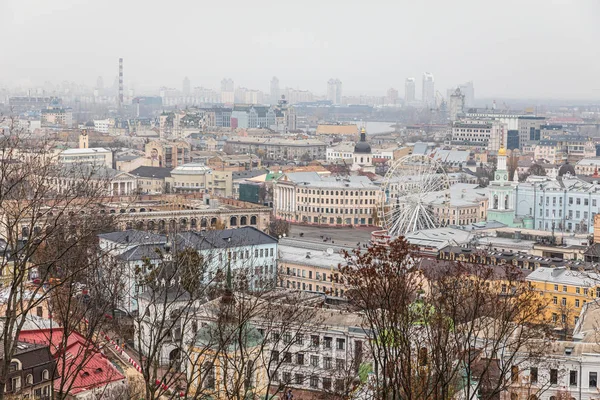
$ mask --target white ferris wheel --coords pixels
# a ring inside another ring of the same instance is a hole
[[[433,158],[423,155],[408,155],[394,162],[384,177],[382,187],[384,194],[384,199],[381,204],[381,211],[383,226],[391,237],[402,236],[412,232],[439,227],[443,223],[435,216],[433,204],[437,201],[445,201],[449,195],[449,179],[441,164]]]

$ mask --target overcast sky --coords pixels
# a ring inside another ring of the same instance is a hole
[[[92,86],[101,75],[106,85],[111,85],[117,72],[117,58],[125,59],[125,82],[134,84],[139,91],[165,85],[180,89],[183,78],[188,75],[193,85],[218,89],[222,77],[232,77],[236,85],[268,91],[271,76],[278,76],[281,87],[295,87],[325,94],[327,79],[336,77],[342,80],[344,94],[383,94],[390,87],[397,88],[402,97],[405,77],[417,77],[418,98],[422,73],[427,70],[434,74],[437,88],[443,95],[450,86],[470,80],[474,81],[477,97],[495,97],[600,99],[600,0],[505,0],[501,1],[347,0],[210,0],[0,0],[0,34],[2,38],[0,61],[0,83],[10,86],[67,80]]]

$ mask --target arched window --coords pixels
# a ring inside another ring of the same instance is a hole
[[[32,385],[33,383],[33,376],[32,374],[28,374],[26,377],[26,381],[25,379],[27,385]]]
[[[44,371],[43,369],[42,375],[42,379],[45,380],[49,380],[49,371],[45,369]]]

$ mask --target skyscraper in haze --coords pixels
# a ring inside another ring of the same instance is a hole
[[[397,104],[398,100],[398,90],[394,89],[395,88],[392,88],[388,89],[386,97],[386,104],[393,105]]]
[[[407,78],[405,82],[405,103],[408,104],[415,102],[416,98],[416,79],[411,77],[412,78]]]
[[[435,97],[434,80],[434,75],[428,72],[423,72],[422,89],[422,102],[427,105],[432,106],[430,105],[435,105]]]
[[[104,81],[102,77],[103,76],[98,76],[96,84],[96,88],[99,89],[104,89]]]
[[[458,87],[464,95],[464,106],[467,108],[471,108],[475,106],[474,101],[474,86],[472,81],[470,81],[465,83],[458,86]]]
[[[273,105],[277,105],[280,98],[280,96],[279,79],[277,77],[273,77],[270,84],[270,103]]]
[[[221,82],[221,102],[224,103],[233,103],[234,101],[235,96],[234,85],[234,81],[230,78],[224,78]]]
[[[342,92],[342,83],[339,79],[335,79],[331,78],[327,83],[327,99],[333,103],[331,104],[341,104]]]
[[[185,96],[189,96],[191,92],[191,83],[189,78],[187,77],[185,77],[182,84],[182,91]]]

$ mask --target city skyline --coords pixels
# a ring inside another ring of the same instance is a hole
[[[215,4],[210,8],[215,15],[227,15],[228,32],[224,28],[222,19],[205,18],[201,32],[217,32],[220,39],[203,41],[203,52],[190,51],[186,40],[174,41],[169,37],[189,37],[196,32],[195,18],[201,10],[197,4],[180,1],[167,8],[156,2],[146,2],[143,9],[129,5],[108,1],[97,7],[85,7],[73,0],[63,0],[55,2],[7,0],[0,7],[0,31],[13,39],[5,44],[4,54],[10,54],[26,48],[35,49],[18,57],[2,57],[0,83],[6,86],[42,85],[47,79],[56,82],[71,81],[92,86],[99,75],[108,83],[116,74],[115,59],[125,58],[125,83],[144,91],[164,86],[179,88],[186,75],[194,86],[217,88],[222,77],[231,77],[240,86],[268,91],[271,77],[278,76],[281,87],[300,88],[324,95],[325,82],[333,76],[344,82],[344,94],[383,94],[391,87],[402,88],[407,77],[420,77],[425,70],[434,74],[437,89],[442,93],[462,82],[473,81],[477,87],[478,97],[600,99],[600,82],[595,76],[594,66],[599,63],[592,38],[598,37],[599,29],[593,22],[593,16],[600,13],[600,5],[592,1],[581,2],[577,7],[559,1],[549,2],[533,1],[523,4],[512,0],[493,10],[492,14],[470,1],[448,4],[436,1],[435,13],[430,6],[410,3],[386,4],[386,13],[380,13],[383,2],[368,8],[360,7],[358,2],[345,2],[311,3],[295,8],[293,20],[272,18],[273,25],[259,22],[280,14],[287,6],[263,0],[252,6],[237,1],[228,6]],[[128,22],[109,29],[89,29],[89,20],[106,21],[114,18],[114,9],[120,9],[120,19]],[[42,32],[52,32],[53,40],[63,40],[70,45],[63,49],[39,45]],[[355,27],[337,31],[325,23],[331,14],[340,20],[356,21]],[[230,41],[236,51],[224,51],[223,42]],[[160,48],[170,49],[164,58],[155,56]],[[489,29],[489,16],[502,23]],[[391,48],[381,37],[396,37]],[[262,8],[269,9],[268,15],[254,18]],[[448,34],[460,40],[440,40]],[[411,15],[398,25],[400,15]],[[231,7],[239,12],[221,13]],[[87,60],[88,67],[81,68],[81,60]],[[469,24],[456,23],[468,17]],[[236,46],[243,35],[244,46]],[[176,25],[169,23],[170,18],[179,21]],[[187,7],[184,14],[178,5]],[[149,18],[135,18],[148,14]],[[60,13],[49,13],[60,8]]]

